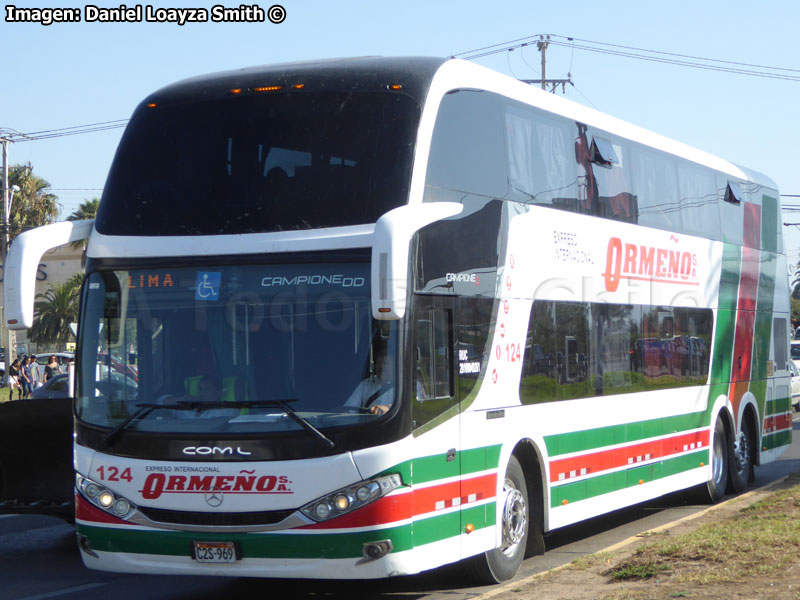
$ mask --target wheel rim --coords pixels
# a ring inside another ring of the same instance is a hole
[[[737,475],[741,476],[749,467],[749,459],[750,453],[749,442],[749,438],[743,430],[738,435],[734,447],[734,459]]]
[[[716,484],[722,481],[724,474],[723,470],[725,466],[724,454],[726,450],[724,444],[723,436],[719,435],[715,435],[713,450],[712,467],[713,479]]]
[[[519,544],[523,541],[527,528],[527,509],[524,496],[515,486],[511,480],[506,479],[504,486],[506,497],[503,512],[503,543],[502,550],[505,555],[511,555],[515,553]]]

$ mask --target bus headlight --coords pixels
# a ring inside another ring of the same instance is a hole
[[[110,514],[123,519],[129,516],[135,510],[135,506],[128,500],[116,494],[102,485],[91,480],[77,473],[76,472],[75,479],[76,490],[93,505]]]
[[[338,517],[362,507],[389,493],[402,485],[402,480],[399,474],[392,474],[365,481],[335,491],[304,506],[300,510],[308,517],[318,522]]]

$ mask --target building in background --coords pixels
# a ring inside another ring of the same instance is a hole
[[[37,270],[36,296],[43,294],[54,284],[62,284],[78,273],[82,273],[82,260],[83,246],[73,247],[70,243],[48,251],[43,257]],[[54,351],[74,350],[74,342],[70,343],[68,348],[39,348],[28,340],[27,332],[15,331],[15,345],[17,354],[30,354],[39,352]],[[0,299],[2,298],[3,288],[2,280],[0,280]]]

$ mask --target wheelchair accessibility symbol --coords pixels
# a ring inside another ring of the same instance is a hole
[[[198,272],[197,277],[195,300],[204,301],[215,301],[219,299],[219,291],[221,276],[221,272]]]

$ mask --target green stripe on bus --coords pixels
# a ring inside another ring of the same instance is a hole
[[[191,556],[192,541],[232,541],[240,543],[243,558],[321,558],[334,559],[351,558],[355,559],[363,557],[363,544],[372,541],[390,539],[395,552],[407,550],[461,534],[461,522],[469,522],[478,530],[495,524],[496,503],[490,503],[424,519],[405,525],[368,531],[335,533],[323,532],[316,534],[258,533],[208,533],[173,531],[147,531],[100,527],[82,524],[75,526],[78,533],[89,537],[92,548],[99,551],[178,556]]]
[[[614,491],[628,488],[645,483],[698,468],[703,464],[708,464],[709,456],[709,449],[658,462],[613,473],[601,475],[581,481],[567,484],[552,488],[551,495],[551,509],[567,504],[599,496]]]
[[[711,369],[710,380],[712,384],[730,381],[731,367],[735,326],[736,310],[738,299],[738,290],[741,271],[741,251],[739,247],[734,245],[725,243],[723,247],[723,253],[720,278],[719,301],[714,334],[714,347],[711,359]]]
[[[164,531],[147,531],[97,527],[79,524],[76,528],[78,533],[85,535],[89,538],[92,549],[99,551],[180,556],[191,556],[192,541],[230,541],[239,542],[244,558],[358,558],[363,556],[363,543],[390,538],[396,552],[413,548],[412,524],[384,529],[351,533],[329,533],[292,535],[283,533],[266,534],[244,533],[211,533]]]
[[[409,484],[419,484],[442,479],[463,476],[489,469],[494,469],[498,467],[500,453],[502,446],[498,445],[477,448],[464,450],[457,453],[459,460],[447,460],[447,453],[415,458],[386,469],[378,475],[393,473],[400,473],[404,483]]]
[[[453,535],[443,535],[443,532],[450,532],[454,535],[460,534],[462,523],[471,523],[476,530],[495,525],[496,503],[492,502],[484,505],[468,508],[458,512],[454,512],[417,521],[413,525],[413,541],[416,547],[442,540]]]
[[[772,327],[772,311],[774,300],[775,281],[777,268],[777,255],[765,252],[761,252],[761,258],[757,304],[757,311],[755,316],[753,365],[751,371],[751,380],[763,380],[767,378],[767,364],[769,360],[769,355]],[[766,396],[756,394],[761,408]],[[763,391],[765,393],[766,385]]]
[[[769,400],[766,404],[766,407],[764,412],[764,416],[767,417],[780,414],[782,415],[791,410],[791,398],[786,397]]]
[[[762,444],[766,451],[781,447],[791,445],[792,441],[792,434],[791,430],[787,430],[771,434],[767,434],[763,436]]]
[[[762,250],[769,252],[778,252],[777,243],[777,236],[779,219],[778,202],[776,198],[765,195],[762,198],[761,218],[762,224],[761,240],[762,242]]]
[[[633,442],[690,430],[707,426],[707,420],[704,412],[698,412],[655,419],[555,435],[545,437],[545,443],[548,453],[551,458],[561,455],[594,450],[623,443]]]

